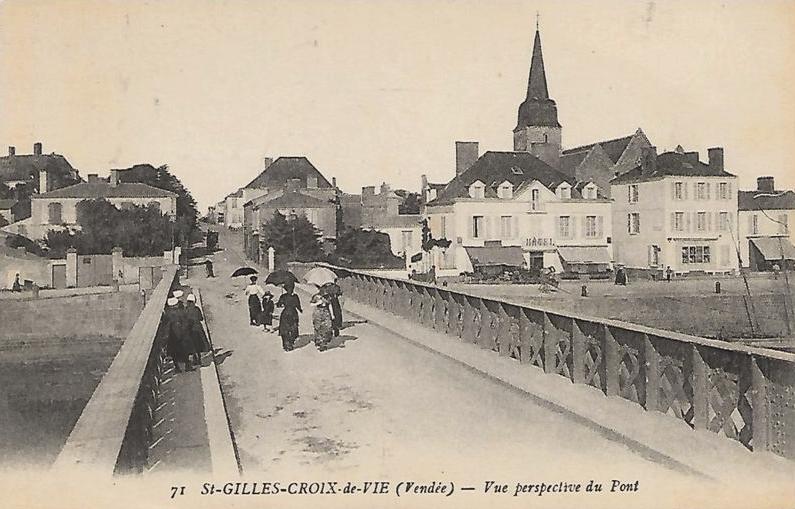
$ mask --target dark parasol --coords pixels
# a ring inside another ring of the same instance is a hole
[[[258,273],[258,271],[250,267],[241,267],[237,269],[232,273],[232,277],[246,276],[256,274]]]

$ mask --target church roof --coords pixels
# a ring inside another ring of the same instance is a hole
[[[309,177],[317,177],[317,188],[332,188],[331,184],[322,174],[306,157],[300,156],[291,156],[287,157],[283,156],[278,158],[265,169],[258,176],[245,186],[247,188],[265,188],[272,189],[285,187],[288,181],[292,179],[299,179],[303,182],[302,187],[307,187],[307,181]]]
[[[467,170],[450,181],[445,188],[438,192],[437,198],[431,201],[428,205],[443,205],[452,203],[458,198],[469,197],[469,188],[472,183],[480,181],[486,185],[486,197],[492,197],[496,196],[495,188],[507,180],[516,188],[520,185],[534,181],[538,181],[550,189],[554,189],[564,181],[573,184],[574,180],[550,166],[529,152],[501,152],[489,151],[484,154]]]
[[[614,163],[618,162],[621,156],[624,152],[635,135],[634,134],[629,136],[592,143],[590,144],[563,150],[563,154],[564,156],[577,153],[587,153],[596,145],[600,145]]]
[[[544,66],[540,35],[540,31],[536,30],[530,69],[526,98],[519,108],[516,130],[529,126],[561,127],[558,121],[556,103],[549,96]]]

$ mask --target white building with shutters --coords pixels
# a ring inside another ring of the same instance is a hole
[[[471,272],[478,265],[522,265],[529,268],[554,267],[559,271],[574,273],[604,272],[610,266],[612,259],[610,240],[611,232],[611,201],[602,196],[594,182],[575,183],[571,178],[553,168],[529,152],[487,152],[474,161],[469,161],[447,185],[439,191],[437,197],[426,204],[425,211],[433,237],[450,240],[452,244],[434,264],[439,271]]]
[[[709,163],[700,162],[698,152],[686,152],[678,146],[676,151],[657,155],[655,147],[644,150],[640,166],[611,180],[611,195],[614,201],[612,214],[614,258],[629,269],[638,269],[662,276],[669,267],[677,274],[718,273],[730,273],[738,270],[738,235],[737,228],[738,206],[737,177],[724,170],[722,148],[709,148]]]

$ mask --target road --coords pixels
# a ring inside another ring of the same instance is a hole
[[[644,459],[618,443],[551,410],[537,406],[525,396],[449,360],[408,343],[404,338],[364,322],[344,329],[341,346],[321,353],[309,342],[312,326],[308,308],[301,317],[301,348],[285,354],[278,336],[249,325],[243,290],[246,279],[233,280],[229,276],[236,266],[245,265],[238,250],[230,246],[215,255],[217,279],[202,283],[204,304],[215,346],[224,350],[219,355],[221,380],[244,473],[264,472],[284,478],[326,478],[343,475],[376,479],[409,476],[426,478],[458,476],[461,481],[480,482],[484,471],[495,477],[499,473],[549,479],[571,479],[578,471],[594,473],[609,464],[612,478],[638,479],[638,475],[675,479],[683,476]],[[307,309],[308,294],[299,294]]]

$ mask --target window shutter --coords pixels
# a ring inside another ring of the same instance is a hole
[[[647,265],[651,267],[653,260],[653,247],[654,246],[651,245],[647,246]]]
[[[689,184],[688,182],[684,182],[682,183],[683,195],[683,199],[687,200],[689,195]]]
[[[631,214],[627,214],[627,232],[630,233],[632,232],[632,216]]]
[[[587,220],[588,222],[587,216],[583,216],[582,219],[582,225],[581,234],[583,237],[587,237],[588,233],[588,227]]]
[[[671,188],[672,196],[671,194],[672,199],[676,200],[676,184],[675,182],[671,182]]]
[[[705,185],[706,193],[706,199],[709,200],[711,199],[711,186],[709,182],[708,181]]]
[[[597,236],[601,238],[602,237],[604,236],[604,216],[599,215],[598,217],[597,215]]]
[[[671,231],[676,231],[676,215],[673,211],[671,214],[670,232]]]
[[[727,199],[731,200],[732,196],[732,185],[730,181],[728,184],[727,182]]]
[[[683,215],[686,217],[686,231],[688,232],[692,232],[692,222],[691,218],[692,216],[692,212],[687,212]]]
[[[577,223],[576,216],[570,216],[569,223],[570,230],[569,231],[569,239],[573,239],[577,237]]]
[[[519,237],[519,217],[514,216],[513,219],[513,237],[514,239]]]

